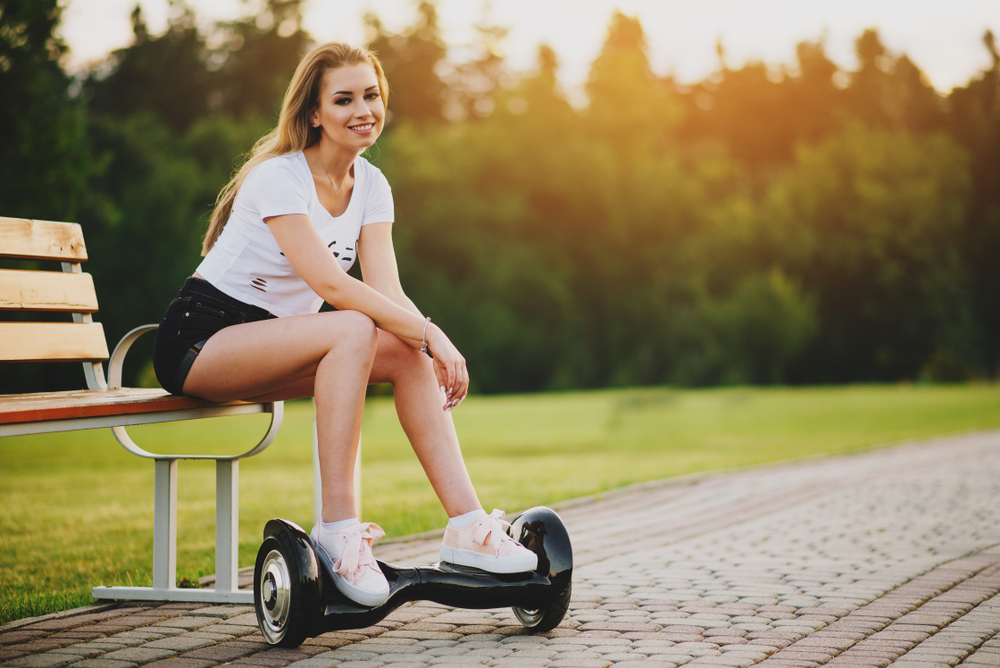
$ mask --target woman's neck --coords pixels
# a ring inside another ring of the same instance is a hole
[[[342,183],[349,173],[360,152],[346,149],[321,141],[305,150],[313,153],[312,157],[319,162],[321,169],[325,168],[331,179],[338,183]]]

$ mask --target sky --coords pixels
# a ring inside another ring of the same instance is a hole
[[[647,35],[653,69],[660,74],[672,73],[682,82],[696,82],[719,68],[715,42],[721,38],[729,67],[738,66],[749,60],[761,60],[772,65],[793,64],[795,43],[824,39],[828,55],[844,69],[854,68],[853,41],[867,27],[878,27],[884,43],[895,54],[907,53],[941,93],[964,84],[980,70],[989,66],[990,58],[980,39],[987,27],[1000,37],[1000,0],[705,0],[436,0],[443,34],[458,61],[475,39],[474,25],[485,17],[510,31],[503,47],[510,67],[518,72],[532,69],[540,42],[553,47],[559,57],[561,82],[570,95],[578,94],[604,38],[611,15],[616,9],[640,19]],[[65,0],[61,34],[70,47],[69,66],[75,70],[131,42],[130,13],[137,0]],[[363,15],[372,10],[390,30],[400,30],[415,21],[417,0],[305,0],[304,28],[320,41],[345,41],[358,45],[364,42]],[[188,0],[203,26],[245,15],[259,0]],[[168,0],[138,0],[151,31],[156,34],[166,29]]]

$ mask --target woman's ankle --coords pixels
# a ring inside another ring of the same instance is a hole
[[[356,517],[330,522],[320,521],[324,530],[335,533],[343,530],[359,523],[359,518]]]
[[[448,523],[453,529],[460,530],[467,528],[480,517],[486,514],[482,508],[481,508],[456,516],[450,517]]]

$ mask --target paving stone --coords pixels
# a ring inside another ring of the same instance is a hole
[[[224,623],[228,625],[245,626],[249,626],[255,628],[259,625],[255,613],[250,612],[238,615],[226,619]]]
[[[257,626],[232,625],[225,621],[204,629],[208,632],[235,636],[238,637],[250,634],[257,631]]]
[[[110,640],[100,639],[93,641],[71,645],[56,651],[72,651],[76,652],[84,649],[92,651],[108,652],[123,649],[130,646],[123,642],[115,642]]]
[[[146,643],[143,647],[155,649],[165,649],[180,652],[188,651],[217,644],[214,640],[196,637],[194,637],[189,634],[185,634],[181,636],[165,638]]]
[[[0,634],[0,646],[18,644],[28,642],[36,638],[47,634],[49,632],[42,630],[36,630],[32,631],[22,630],[8,632]]]
[[[154,624],[154,628],[169,627],[178,628],[186,630],[194,630],[219,623],[218,618],[212,617],[200,617],[185,615],[180,617],[172,618],[161,621]]]
[[[233,617],[250,613],[254,613],[254,608],[251,606],[227,605],[220,605],[196,609],[185,614],[188,616],[204,616],[213,617],[221,619],[229,619]]]
[[[514,657],[507,657],[490,663],[493,668],[544,668],[549,663],[544,659],[529,657],[522,658]]]
[[[181,657],[173,657],[149,663],[145,665],[150,668],[206,668],[217,664],[213,661],[202,659],[192,659]]]
[[[351,644],[352,641],[337,637],[329,637],[325,635],[323,635],[313,638],[307,638],[303,644],[306,645],[321,646],[329,649],[333,648],[333,649],[345,646]]]
[[[131,631],[121,633],[105,638],[97,639],[87,644],[98,646],[106,646],[117,645],[121,647],[133,647],[142,645],[149,641],[165,637],[161,635],[156,638],[150,638],[147,634]]]
[[[164,649],[156,649],[144,647],[129,647],[123,649],[110,652],[102,656],[101,659],[118,660],[132,662],[138,664],[142,664],[176,655],[176,651]]]
[[[197,659],[201,659],[224,663],[261,651],[262,648],[253,644],[234,641],[197,649],[186,653],[181,658]]]
[[[379,639],[388,638],[399,638],[419,640],[457,640],[463,637],[461,633],[450,633],[431,631],[424,631],[405,629],[398,629],[400,630],[389,631],[379,636]]]
[[[282,668],[294,662],[297,659],[268,657],[257,655],[251,655],[240,659],[245,663],[260,668]],[[297,660],[303,660],[309,657],[302,656]]]
[[[80,660],[80,656],[71,654],[47,652],[43,654],[27,655],[20,658],[16,658],[6,663],[7,666],[29,668],[57,668],[68,664]]]
[[[80,627],[80,629],[75,629],[54,633],[48,637],[54,640],[62,640],[64,639],[78,641],[91,640],[104,637],[104,634],[97,632],[91,632],[80,630],[88,627]]]
[[[134,638],[143,641],[155,640],[168,636],[163,633],[158,631],[153,631],[146,628],[140,628],[115,634],[109,638],[96,638],[92,641],[109,640],[113,642],[115,638],[120,640]]]
[[[85,625],[95,624],[95,620],[81,617],[68,617],[61,619],[55,619],[44,621],[29,625],[23,628],[30,631],[36,630],[49,632],[79,627]]]
[[[48,654],[64,654],[76,657],[77,661],[83,658],[93,658],[105,654],[108,650],[100,648],[90,647],[88,642],[49,651]]]
[[[87,659],[71,664],[74,668],[130,668],[139,664],[122,660],[115,660],[102,658]]]

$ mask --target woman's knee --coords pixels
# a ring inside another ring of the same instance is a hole
[[[336,313],[337,319],[337,340],[334,344],[347,345],[357,348],[366,353],[374,355],[378,342],[378,330],[374,322],[369,316],[357,311],[340,311]]]
[[[387,382],[396,383],[403,375],[426,374],[433,376],[433,371],[430,359],[416,348],[393,334],[382,331],[379,335],[377,358],[377,366],[385,378],[379,382]]]

